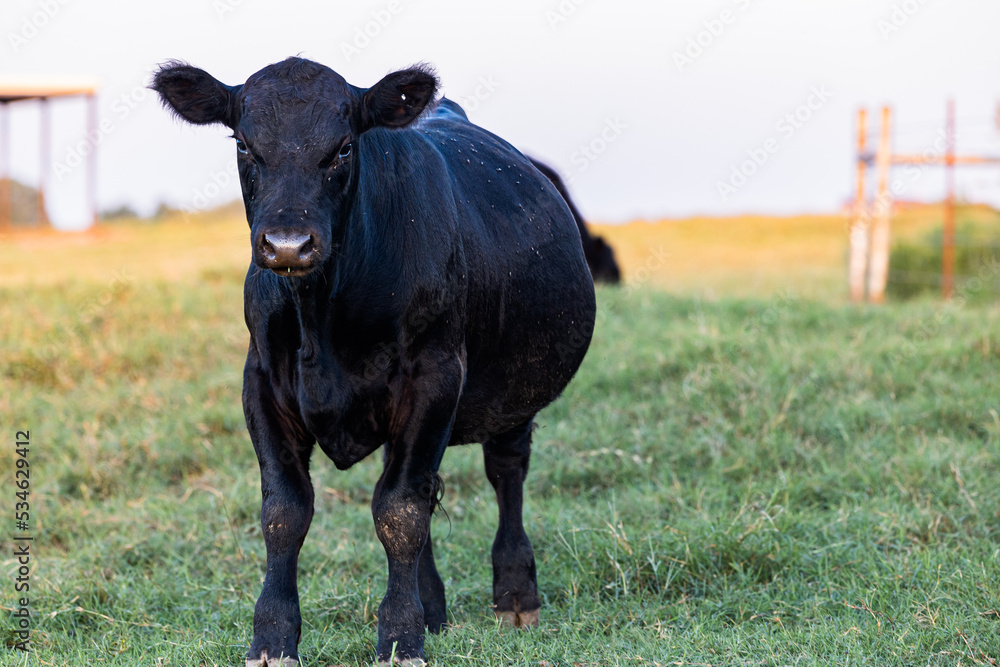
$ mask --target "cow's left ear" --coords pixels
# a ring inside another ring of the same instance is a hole
[[[394,72],[387,75],[363,94],[361,114],[362,131],[378,126],[398,128],[404,127],[416,119],[434,98],[438,88],[438,79],[427,65],[418,65],[407,69]]]

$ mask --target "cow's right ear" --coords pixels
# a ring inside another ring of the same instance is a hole
[[[183,119],[194,124],[204,124],[221,123],[233,128],[237,121],[234,102],[238,86],[228,86],[220,82],[203,70],[180,62],[171,61],[160,65],[154,76],[150,88],[158,92],[164,105]]]

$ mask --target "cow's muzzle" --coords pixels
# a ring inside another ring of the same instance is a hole
[[[312,234],[293,230],[279,230],[271,232],[267,232],[261,235],[259,245],[259,257],[263,266],[282,276],[301,276],[307,274],[319,264],[321,254],[316,236]]]

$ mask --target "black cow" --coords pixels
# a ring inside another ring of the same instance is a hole
[[[373,520],[388,559],[388,587],[378,612],[377,660],[423,661],[424,626],[436,633],[446,621],[444,587],[435,567],[429,529],[439,490],[438,468],[446,446],[482,442],[487,477],[496,490],[500,521],[492,551],[494,609],[501,621],[518,627],[536,624],[539,608],[533,551],[522,525],[522,489],[529,462],[533,417],[562,392],[582,361],[589,344],[595,316],[594,290],[571,211],[555,188],[510,144],[469,122],[455,103],[435,100],[438,80],[425,65],[391,73],[369,89],[354,87],[326,66],[292,57],[255,73],[243,85],[225,86],[204,71],[175,61],[160,66],[152,85],[167,106],[191,124],[220,123],[232,128],[252,245],[252,260],[245,281],[245,319],[251,335],[242,389],[246,421],[260,465],[262,494],[261,522],[267,555],[266,576],[256,609],[247,666],[296,665],[301,623],[297,589],[297,557],[312,518],[314,494],[307,467],[315,442],[340,469],[348,468],[385,444],[384,469],[372,495]]]
[[[603,282],[611,284],[619,284],[621,279],[621,272],[615,259],[613,250],[602,237],[590,233],[581,214],[570,197],[564,183],[558,173],[550,167],[536,159],[531,158],[532,164],[544,175],[550,180],[565,200],[576,221],[581,238],[586,260],[595,282]]]

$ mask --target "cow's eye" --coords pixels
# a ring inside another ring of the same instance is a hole
[[[347,143],[341,148],[339,154],[338,152],[338,157],[342,159],[347,157],[351,154],[352,148],[352,143]]]
[[[237,139],[236,142],[237,151],[241,154],[248,154],[248,148],[244,141],[240,139]]]

